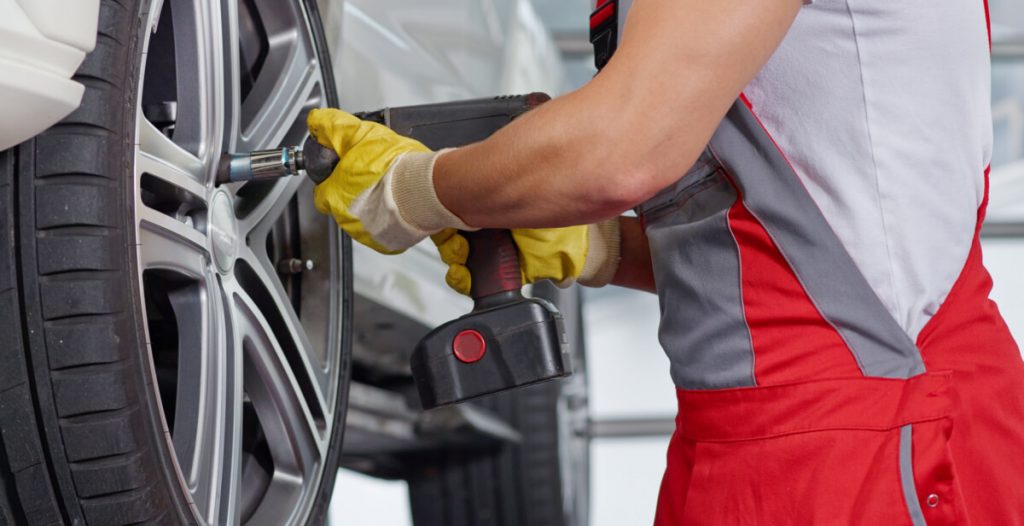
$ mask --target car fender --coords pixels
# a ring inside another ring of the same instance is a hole
[[[0,120],[8,124],[0,129],[0,149],[7,149],[39,133],[73,112],[81,102],[85,87],[71,79],[87,54],[95,48],[99,9],[99,0],[0,0],[0,68],[4,73],[0,78]]]

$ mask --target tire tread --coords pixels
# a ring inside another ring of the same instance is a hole
[[[566,526],[559,469],[558,417],[555,405],[560,393],[560,385],[555,381],[499,394],[474,402],[495,414],[520,431],[523,438],[521,444],[504,446],[495,450],[469,451],[460,450],[448,451],[425,462],[409,477],[411,506],[416,524],[444,526],[471,526],[481,524],[500,526]]]
[[[61,516],[49,475],[45,469],[42,443],[39,435],[26,365],[16,263],[16,226],[15,219],[18,209],[15,197],[14,177],[17,156],[14,150],[0,153],[0,364],[0,424],[0,518],[7,524],[52,524],[61,522]]]
[[[141,523],[170,514],[170,496],[143,453],[144,418],[138,402],[128,393],[143,380],[135,374],[138,359],[132,355],[126,284],[129,274],[124,263],[121,204],[124,168],[130,144],[125,142],[126,123],[124,110],[126,81],[135,69],[128,45],[135,40],[132,9],[137,3],[102,0],[97,49],[88,54],[75,78],[86,87],[81,106],[60,123],[4,155],[0,171],[0,209],[13,211],[0,216],[0,331],[4,366],[0,378],[0,433],[3,444],[0,475],[4,495],[0,500],[0,517],[12,517],[17,524],[90,524],[111,525]],[[21,278],[15,279],[9,265],[20,260]],[[29,197],[19,212],[15,183],[22,198]],[[24,327],[32,327],[30,339]]]

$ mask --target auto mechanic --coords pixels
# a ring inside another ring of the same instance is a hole
[[[670,360],[680,410],[658,502],[656,524],[1024,524],[1024,363],[997,308],[988,298],[992,282],[981,261],[979,234],[985,211],[993,136],[989,106],[990,43],[985,0],[933,3],[876,0],[742,0],[720,3],[691,0],[600,1],[592,23],[619,22],[616,53],[589,85],[541,106],[479,144],[438,152],[338,110],[314,110],[309,117],[310,132],[342,158],[336,171],[314,192],[317,209],[331,214],[354,239],[383,253],[398,253],[431,236],[449,267],[447,282],[467,294],[472,278],[465,264],[470,247],[459,231],[510,227],[519,248],[524,284],[544,279],[590,286],[616,285],[658,293],[662,312],[660,340]]]

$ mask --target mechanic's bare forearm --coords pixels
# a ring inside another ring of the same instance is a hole
[[[601,74],[580,90],[550,102],[513,123],[488,139],[440,157],[434,170],[434,184],[441,202],[468,224],[479,227],[553,227],[594,222],[613,217],[643,201],[678,178],[692,164],[735,98],[771,55],[795,18],[802,0],[708,2],[701,0],[635,0],[618,52]]]
[[[612,281],[613,285],[654,293],[655,285],[651,255],[648,240],[640,220],[633,217],[620,217],[621,245],[621,260],[615,276]]]

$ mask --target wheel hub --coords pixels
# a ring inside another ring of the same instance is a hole
[[[218,190],[211,199],[209,221],[211,248],[218,271],[224,274],[230,273],[233,268],[238,251],[239,242],[238,227],[231,199],[226,192]]]

